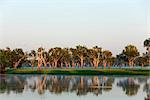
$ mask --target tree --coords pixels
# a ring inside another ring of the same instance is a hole
[[[46,68],[45,54],[44,48],[40,47],[39,49],[38,47],[38,69],[40,69],[42,65],[43,63]]]
[[[145,40],[144,43],[144,47],[148,48],[147,49],[147,51],[145,55],[146,56],[149,58],[148,61],[149,66],[150,64],[150,38],[149,38]]]
[[[6,51],[8,50],[1,49],[0,52],[0,73],[4,72],[6,69],[6,67],[9,67],[13,65],[13,63],[11,61],[11,51]]]
[[[144,67],[146,61],[145,57],[137,57],[135,60],[136,65],[138,65]]]
[[[71,61],[72,65],[71,63],[72,67],[73,67],[77,66],[76,65],[80,60],[80,59],[77,55],[77,49],[71,48],[70,47],[69,52],[71,59]]]
[[[29,53],[30,61],[32,68],[33,69],[35,65],[36,55],[36,51],[35,50],[31,50],[31,53]]]
[[[63,48],[65,49],[62,49],[63,56],[61,58],[61,66],[62,68],[64,62],[66,66],[67,69],[70,65],[71,67],[70,60],[71,62],[71,57],[69,51],[69,49],[67,48]]]
[[[114,65],[115,61],[116,61],[116,57],[109,57],[111,58],[107,58],[108,65],[109,67]]]
[[[99,64],[102,52],[102,48],[101,48],[97,46],[93,47],[92,49],[88,49],[88,57],[90,57],[91,58],[95,68],[97,68]]]
[[[16,70],[17,67],[22,65],[22,64],[26,59],[26,55],[22,49],[21,48],[17,48],[13,50],[12,53],[13,69],[14,67]]]
[[[102,53],[103,59],[103,61],[104,69],[108,63],[108,67],[109,65],[110,67],[109,60],[112,56],[112,52],[108,50],[104,50]]]
[[[128,59],[126,55],[122,53],[116,56],[116,65],[123,65],[121,64],[127,65],[128,63]]]
[[[57,66],[58,61],[62,58],[64,53],[62,49],[58,47],[54,48],[49,49],[49,53],[48,51],[50,61],[52,62],[52,67],[56,68]]]
[[[129,66],[134,66],[134,62],[135,58],[139,56],[139,53],[137,48],[135,47],[137,46],[131,45],[127,45],[123,51],[123,55],[124,53],[128,58]]]
[[[150,38],[149,38],[145,40],[144,43],[144,47],[147,47],[147,49],[150,53]]]
[[[17,48],[11,51],[12,50],[8,47],[5,49],[1,49],[0,52],[0,65],[3,69],[3,67],[8,67],[13,68],[11,67],[16,68],[19,66],[22,66],[22,64],[26,59],[26,52],[25,54],[21,48]]]
[[[85,46],[81,46],[80,45],[76,46],[76,53],[77,55],[80,59],[80,67],[83,68],[84,60],[87,55],[87,48]]]

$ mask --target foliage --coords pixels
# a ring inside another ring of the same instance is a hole
[[[134,65],[143,66],[148,66],[149,64],[149,55],[138,56],[141,54],[138,51],[137,47],[133,45],[127,45],[124,49],[121,54],[120,54],[115,57],[111,56],[113,55],[111,51],[109,50],[102,50],[102,48],[98,46],[94,46],[93,48],[88,48],[84,46],[79,45],[74,48],[63,48],[59,47],[51,48],[47,51],[43,48],[41,46],[37,51],[33,50],[31,50],[28,54],[24,52],[21,48],[16,48],[12,50],[8,47],[5,49],[0,49],[0,65],[1,71],[5,71],[6,68],[18,68],[23,66],[21,65],[28,65],[33,67],[38,65],[38,55],[42,53],[42,59],[44,59],[44,66],[48,66],[47,65],[53,68],[62,68],[65,66],[67,67],[65,68],[72,67],[77,67],[82,68],[87,66],[97,68],[100,66],[112,66],[116,65],[118,66],[123,65],[136,66]],[[150,38],[144,41],[144,46],[148,48],[149,48],[150,44]]]
[[[123,51],[123,55],[124,54],[129,58],[135,57],[140,55],[139,54],[137,47],[136,49],[136,46],[132,45],[131,45],[127,45]]]

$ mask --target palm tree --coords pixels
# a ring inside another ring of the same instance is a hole
[[[104,50],[102,53],[103,59],[103,63],[104,69],[106,67],[108,63],[108,58],[109,60],[112,56],[112,52],[108,50]],[[110,65],[109,64],[109,66],[110,66]]]
[[[123,51],[123,55],[124,53],[128,58],[129,66],[133,66],[134,64],[134,62],[135,58],[139,56],[139,53],[137,48],[135,47],[137,46],[131,45],[127,45]]]
[[[83,68],[84,60],[87,55],[87,48],[85,46],[81,46],[79,45],[77,46],[76,47],[76,54],[80,59],[80,67]]]

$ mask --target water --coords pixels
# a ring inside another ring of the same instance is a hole
[[[62,75],[0,75],[0,99],[3,100],[51,100],[49,99],[58,100],[109,100],[146,100],[146,97],[147,99],[149,94],[150,96],[150,78],[147,76],[82,76]],[[148,99],[147,100],[150,100],[150,98]]]

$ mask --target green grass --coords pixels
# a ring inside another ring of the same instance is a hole
[[[149,77],[150,73],[150,69],[47,69],[37,70],[33,69],[35,70],[29,69],[10,69],[5,73],[10,74],[60,74],[75,75],[148,75]]]

